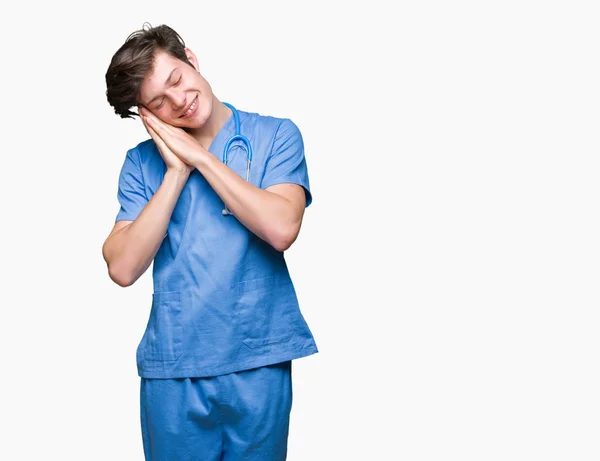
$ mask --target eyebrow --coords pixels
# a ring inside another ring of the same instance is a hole
[[[168,86],[171,79],[174,73],[178,68],[179,67],[177,67],[173,69],[166,80],[164,85],[167,86]],[[157,99],[161,97],[160,95],[155,97],[146,104],[149,105],[155,101]]]

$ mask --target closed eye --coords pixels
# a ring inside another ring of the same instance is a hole
[[[163,104],[164,100],[164,98],[163,98],[158,106],[155,107],[155,110],[157,110],[161,108]],[[182,79],[182,76],[180,76],[178,80],[172,85],[175,86],[179,85]]]

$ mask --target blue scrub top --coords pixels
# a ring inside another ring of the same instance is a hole
[[[252,233],[233,216],[222,216],[223,202],[196,168],[191,173],[174,208],[165,237],[155,257],[153,267],[153,293],[148,323],[135,355],[139,377],[157,378],[208,377],[239,371],[307,356],[318,352],[313,336],[300,311],[296,294],[283,254]],[[307,207],[312,201],[301,133],[292,120],[239,111],[242,132],[251,142],[253,151],[250,183],[263,189],[276,184],[293,183],[304,187]],[[166,170],[166,166],[153,140],[149,139],[128,150],[119,178],[118,200],[121,206],[115,220],[135,220],[161,184]],[[235,132],[234,119],[231,115],[211,144],[209,151],[222,161],[224,144]],[[229,167],[245,179],[247,153],[239,147],[233,147],[229,154]]]

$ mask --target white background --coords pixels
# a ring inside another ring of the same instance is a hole
[[[294,395],[288,457],[289,461],[352,460],[579,460],[600,460],[599,278],[599,70],[600,17],[596,1],[314,2],[20,2],[2,11],[1,122],[2,273],[0,422],[2,429],[0,460],[143,460],[139,420],[139,380],[135,366],[135,350],[147,322],[152,285],[150,268],[136,284],[124,290],[109,279],[100,250],[118,212],[117,181],[126,150],[147,137],[139,120],[120,120],[106,101],[104,76],[113,53],[145,21],[173,26],[199,58],[201,70],[219,98],[248,111],[291,118],[303,133],[314,201],[307,211],[300,237],[286,255],[304,313],[321,352],[293,363]]]

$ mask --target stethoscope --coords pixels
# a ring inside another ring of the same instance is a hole
[[[235,134],[226,142],[223,153],[223,162],[227,167],[228,163],[228,157],[230,148],[235,141],[241,141],[241,144],[236,144],[236,146],[242,147],[247,151],[247,156],[246,181],[249,181],[252,157],[252,148],[249,140],[241,134],[240,121],[238,112],[234,106],[228,103],[224,102],[222,103],[232,110],[235,122]],[[232,213],[225,205],[224,209],[222,211],[223,216],[232,215]]]

